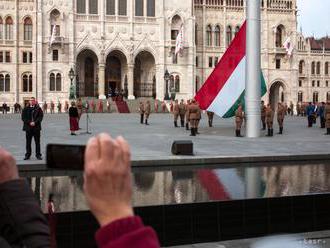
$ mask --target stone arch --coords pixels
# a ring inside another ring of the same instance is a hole
[[[124,53],[122,49],[119,50],[112,48],[105,58],[105,94],[109,97],[114,95],[114,93],[120,93],[123,89],[126,93],[128,91],[127,86],[127,84],[125,87],[125,78],[127,78],[128,70],[128,59],[125,53]]]
[[[275,47],[281,48],[284,42],[284,40],[286,32],[285,26],[283,24],[279,24],[278,26],[277,24],[275,31],[276,29],[275,36]]]
[[[82,52],[86,50],[89,50],[93,52],[97,57],[98,61],[102,61],[103,59],[100,53],[96,51],[100,51],[99,50],[95,45],[89,44],[85,44],[80,46],[76,49],[75,57],[75,61],[77,61],[78,55]]]
[[[97,54],[92,50],[88,49],[84,49],[77,53],[76,62],[76,87],[77,97],[96,97],[98,94],[98,68],[99,60]]]
[[[278,108],[277,107],[277,103],[280,102],[286,102],[288,97],[288,87],[285,83],[284,80],[278,79],[276,80],[274,80],[270,86],[268,91],[269,93],[269,102],[273,108],[274,109]]]
[[[133,61],[135,61],[136,57],[142,52],[146,52],[150,53],[153,57],[155,61],[155,64],[158,64],[158,57],[154,49],[150,47],[145,45],[141,45],[134,53],[133,57]]]
[[[157,82],[154,82],[154,81],[156,74],[156,60],[154,55],[148,51],[147,50],[143,50],[136,55],[134,59],[134,96],[137,97],[153,97],[154,90],[153,90],[156,86]]]

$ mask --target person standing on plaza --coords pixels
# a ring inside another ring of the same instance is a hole
[[[99,113],[103,113],[103,102],[100,98],[98,104],[98,111]]]
[[[29,160],[32,152],[31,146],[32,138],[34,138],[36,147],[36,157],[38,160],[42,160],[42,155],[40,149],[40,141],[41,123],[43,119],[43,112],[42,110],[36,102],[35,98],[33,97],[32,97],[28,106],[24,108],[23,112],[22,113],[23,129],[26,133],[26,152],[24,160]]]
[[[208,123],[209,127],[213,127],[213,124],[214,112],[210,111],[207,111]]]
[[[48,109],[47,103],[48,102],[44,101],[43,106],[43,111],[45,115],[47,112],[47,107]]]
[[[95,113],[96,107],[94,99],[92,99],[90,103],[90,105],[92,113]]]
[[[190,123],[190,128],[191,132],[190,136],[196,136],[197,122],[198,118],[198,114],[199,108],[197,104],[196,103],[195,99],[193,99],[188,107],[188,119]]]
[[[187,109],[186,111],[186,107],[183,99],[182,99],[179,105],[179,113],[180,117],[181,127],[184,127],[185,125],[185,116]]]
[[[262,130],[266,130],[266,107],[263,100],[262,102],[261,100],[261,116],[262,126]]]
[[[151,105],[149,100],[147,100],[145,106],[145,125],[149,125],[148,121],[151,111]]]
[[[274,112],[271,106],[271,104],[268,104],[266,110],[266,122],[268,130],[268,134],[267,135],[268,137],[272,137],[273,135],[273,126]]]
[[[54,114],[55,105],[53,101],[51,101],[50,106],[50,113],[53,114]]]
[[[60,101],[58,101],[58,106],[57,104],[58,112],[58,113],[62,113],[62,105]]]
[[[241,103],[238,107],[238,108],[235,113],[235,117],[236,131],[236,137],[244,137],[241,134],[241,129],[243,122],[244,118],[244,114],[243,109]]]
[[[179,107],[178,100],[175,100],[173,107],[174,124],[174,127],[178,127],[177,120],[178,120],[179,112]]]
[[[164,100],[161,105],[162,111],[164,114],[166,111],[166,104]]]
[[[106,102],[107,108],[107,112],[110,113],[111,111],[110,97]]]
[[[7,110],[8,106],[5,101],[2,105],[2,112],[3,114],[7,114]]]
[[[290,103],[291,116],[295,115],[294,114],[294,106],[292,100]]]
[[[330,135],[330,101],[327,101],[327,103],[325,107],[324,114],[325,112],[325,122],[327,123],[325,123],[327,131],[325,134],[326,135]]]
[[[186,107],[186,112],[185,116],[186,122],[186,130],[189,131],[189,124],[190,120],[189,122],[189,116],[188,109],[191,103],[191,101],[189,100],[187,100]]]
[[[323,130],[325,127],[325,121],[326,123],[325,116],[325,102],[322,102],[318,109],[318,115],[320,119],[320,126]]]
[[[140,114],[140,123],[143,124],[144,122],[144,115],[145,111],[143,102],[141,101],[139,105],[139,109],[138,110]]]
[[[279,127],[279,133],[277,134],[283,134],[283,125],[286,111],[284,106],[279,101],[278,105],[277,114],[277,119]]]
[[[71,135],[76,135],[76,133],[75,132],[79,130],[79,117],[78,110],[74,101],[73,103],[72,101],[71,106],[69,109],[69,119]]]
[[[69,105],[68,101],[65,101],[64,109],[65,113],[68,113]]]
[[[158,113],[159,104],[157,99],[155,99],[154,104],[154,112],[157,113]]]
[[[195,133],[197,134],[201,134],[198,132],[199,125],[202,118],[202,110],[201,110],[198,102],[196,100],[196,104],[198,108],[197,117],[196,125],[195,129]]]
[[[309,128],[313,126],[314,110],[315,107],[313,106],[311,102],[309,102],[308,106],[306,108],[306,113],[308,121],[308,126]]]

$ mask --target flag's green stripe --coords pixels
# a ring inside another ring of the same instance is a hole
[[[240,96],[231,108],[227,111],[223,117],[224,118],[230,118],[234,116],[237,109],[240,104],[242,104],[243,109],[245,109],[245,89]],[[265,80],[262,71],[261,74],[261,96],[264,96],[267,92],[267,88]]]

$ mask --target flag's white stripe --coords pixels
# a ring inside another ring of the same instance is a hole
[[[219,182],[225,187],[226,191],[230,196],[231,199],[244,199],[245,197],[245,185],[241,177],[238,176],[237,171],[236,169],[219,169],[215,170],[215,173],[218,178]]]
[[[235,103],[238,99],[245,89],[245,76],[246,56],[244,56],[225,84],[221,90],[210,105],[207,110],[215,113],[220,116],[224,116]]]

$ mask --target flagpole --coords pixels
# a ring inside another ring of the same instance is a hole
[[[246,52],[246,93],[245,97],[246,109],[246,137],[251,138],[255,138],[260,137],[260,130],[261,126],[260,122],[261,118],[260,106],[261,96],[261,51],[261,23],[260,0],[247,0],[247,13]]]

